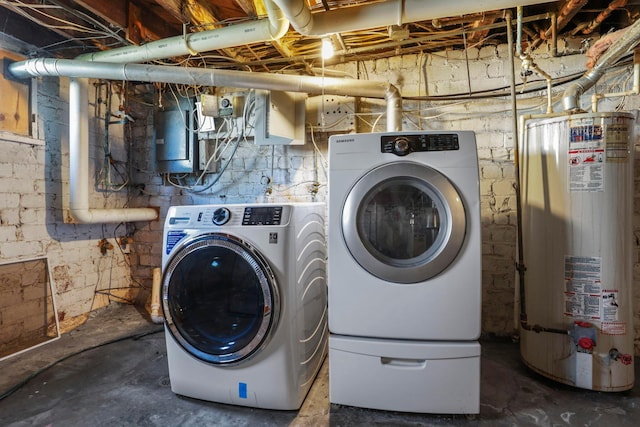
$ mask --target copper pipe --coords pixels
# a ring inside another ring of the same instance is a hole
[[[569,0],[564,6],[557,16],[557,30],[560,30],[564,28],[578,12],[589,0]],[[543,40],[549,40],[552,36],[552,29],[551,27],[546,30],[540,33],[540,38]]]
[[[590,22],[586,28],[582,29],[582,34],[587,35],[592,33],[611,13],[617,9],[625,7],[627,4],[627,0],[613,0],[606,9],[601,12],[594,20]]]
[[[463,16],[453,17],[440,18],[432,19],[431,23],[435,28],[440,29],[449,26],[454,26],[473,22],[475,23],[484,21],[489,20],[492,22],[496,19],[502,17],[503,13],[502,11],[490,11],[488,12],[483,12],[464,15]]]

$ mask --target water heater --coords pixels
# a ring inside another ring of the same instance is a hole
[[[633,134],[634,116],[628,113],[584,113],[528,122],[520,149],[522,236],[522,257],[526,268],[521,308],[520,351],[525,364],[546,377],[580,388],[603,391],[621,391],[631,389],[634,384],[634,335],[632,301],[633,187]]]

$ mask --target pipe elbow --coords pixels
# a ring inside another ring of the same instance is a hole
[[[402,131],[402,98],[400,90],[395,86],[390,83],[387,87],[385,94],[385,98],[387,105],[387,131]]]
[[[289,20],[285,16],[281,9],[280,9],[274,4],[272,0],[265,0],[264,4],[266,9],[269,23],[269,31],[271,36],[271,40],[279,40],[285,35],[289,28],[290,24]]]
[[[308,36],[309,35],[313,35],[312,33],[314,21],[310,10],[305,4],[304,0],[272,0],[280,9],[284,14],[296,31],[302,35]]]
[[[108,223],[125,222],[148,221],[156,220],[158,217],[158,211],[153,208],[132,208],[110,209],[100,209],[74,208],[70,207],[69,212],[76,223],[85,224],[95,224]]]

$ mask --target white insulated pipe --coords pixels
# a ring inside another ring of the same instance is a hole
[[[87,61],[93,61],[123,63],[136,63],[198,53],[244,45],[277,40],[285,35],[289,27],[289,22],[271,0],[265,0],[264,4],[267,10],[268,19],[264,19],[236,24],[211,30],[194,33],[190,33],[150,42],[139,46],[135,45],[93,53],[80,55],[76,59]]]
[[[241,71],[168,66],[144,64],[125,64],[44,58],[38,58],[11,64],[8,69],[17,78],[48,76],[64,76],[78,78],[94,78],[112,80],[173,83],[177,84],[247,88],[309,93],[339,95],[385,99],[387,104],[387,132],[402,131],[402,98],[398,89],[390,83],[374,81],[339,78],[245,72]],[[74,97],[73,102],[79,102]]]
[[[493,10],[551,2],[552,0],[448,0],[389,0],[381,2],[363,4],[358,6],[348,7],[316,13],[311,13],[304,0],[272,0],[282,11],[296,31],[303,35],[312,36],[322,36],[333,33],[362,30],[393,25],[399,25],[414,22]]]
[[[69,165],[70,169],[69,184],[70,189],[69,210],[72,217],[79,223],[88,224],[118,222],[149,221],[157,219],[158,213],[154,208],[129,208],[89,209],[89,134],[88,125],[89,121],[88,114],[88,79],[81,79],[71,78],[69,84]]]

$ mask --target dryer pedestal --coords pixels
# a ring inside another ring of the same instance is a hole
[[[481,305],[482,293],[480,192],[477,150],[473,132],[413,131],[409,132],[334,135],[329,138],[329,212],[328,279],[330,402],[375,409],[421,413],[474,414],[479,412]]]
[[[480,378],[480,346],[478,342],[409,341],[329,335],[330,403],[375,409],[422,413],[459,414],[479,414]]]

